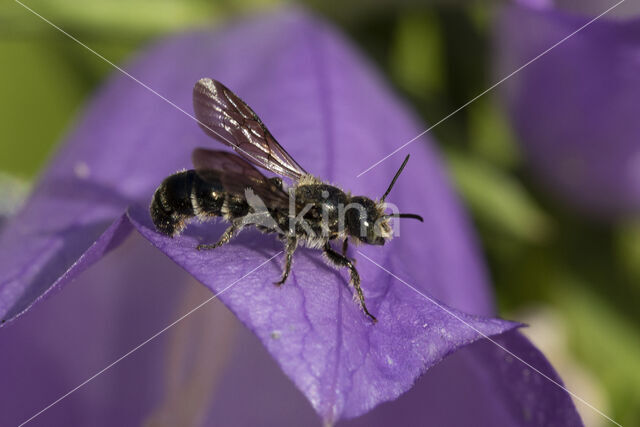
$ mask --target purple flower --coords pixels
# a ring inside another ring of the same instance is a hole
[[[404,210],[422,213],[426,224],[403,222],[400,237],[383,247],[361,247],[361,252],[416,288],[423,296],[354,251],[369,307],[380,321],[373,326],[353,301],[344,275],[326,266],[317,251],[301,249],[296,253],[292,277],[281,289],[271,285],[282,270],[280,259],[268,260],[282,248],[273,237],[247,230],[231,243],[212,252],[196,252],[197,242],[216,239],[225,224],[192,224],[181,238],[170,239],[154,232],[147,209],[152,192],[165,176],[189,165],[191,148],[215,145],[190,118],[128,78],[118,75],[103,89],[22,210],[5,228],[0,239],[0,315],[8,321],[30,308],[29,313],[0,331],[1,397],[0,425],[23,421],[209,297],[142,240],[142,236],[217,295],[246,328],[221,305],[198,312],[126,358],[35,419],[48,424],[113,425],[149,423],[154,425],[318,423],[316,412],[327,423],[372,412],[351,423],[382,426],[402,419],[440,424],[535,425],[582,425],[567,393],[479,334],[486,334],[556,382],[561,382],[544,357],[514,329],[519,324],[491,318],[493,310],[485,275],[466,222],[430,145],[414,147],[411,161],[389,199]],[[398,166],[398,159],[387,161],[358,181],[354,174],[418,133],[420,127],[374,72],[332,28],[297,11],[249,20],[217,32],[199,32],[171,38],[150,49],[129,67],[130,73],[186,111],[191,111],[191,85],[202,76],[213,76],[232,88],[252,106],[287,150],[310,172],[364,195],[380,196]],[[434,367],[411,391],[399,399],[425,371],[459,348],[456,354]],[[45,304],[31,305],[54,288],[63,291]],[[101,263],[78,275],[113,250]]]
[[[640,122],[636,119],[638,101],[640,97],[640,18],[631,18],[633,12],[640,13],[637,2],[627,2],[613,10],[623,17],[605,16],[587,26],[508,80],[504,86],[506,104],[528,162],[540,180],[561,198],[592,215],[602,217],[620,217],[640,212]],[[581,3],[580,10],[593,12],[594,16],[576,14],[577,7],[569,10],[532,0],[521,0],[517,4],[506,7],[501,17],[497,34],[498,54],[498,68],[500,75],[508,74],[586,24],[596,16],[612,6],[614,2],[594,1]]]

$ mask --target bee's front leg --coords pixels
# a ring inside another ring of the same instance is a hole
[[[329,242],[327,242],[324,247],[323,251],[327,258],[334,267],[347,267],[350,272],[350,283],[354,288],[361,306],[366,315],[375,323],[377,322],[376,317],[371,314],[366,307],[364,295],[360,285],[360,277],[352,261],[345,256],[337,252],[331,247]]]
[[[294,235],[286,237],[285,250],[285,265],[282,277],[278,282],[274,282],[275,285],[278,286],[282,285],[287,279],[290,273],[292,263],[293,255],[297,247],[298,241],[297,237]]]
[[[348,244],[348,236],[343,242],[342,249],[342,253],[343,257],[347,258]],[[355,267],[356,264],[356,259],[350,259],[350,260]]]
[[[229,227],[228,227],[217,242],[213,244],[200,244],[197,246],[197,250],[209,250],[214,249],[227,243],[242,229],[242,226],[234,223]]]

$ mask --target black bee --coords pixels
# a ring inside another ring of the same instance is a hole
[[[293,255],[298,245],[321,249],[332,267],[350,269],[350,281],[364,311],[375,323],[376,319],[367,309],[358,274],[353,261],[346,257],[349,237],[356,243],[382,245],[393,237],[389,221],[391,217],[423,219],[415,214],[384,214],[384,201],[408,161],[408,155],[381,199],[376,201],[364,196],[354,196],[309,174],[282,148],[252,109],[236,95],[219,82],[205,77],[196,83],[193,93],[194,110],[200,125],[207,134],[234,149],[240,156],[227,152],[198,148],[194,150],[192,158],[195,169],[178,172],[165,179],[155,192],[150,208],[151,217],[158,231],[173,237],[183,231],[189,218],[196,217],[202,220],[219,216],[231,223],[216,243],[198,245],[197,250],[214,249],[228,242],[244,227],[252,225],[266,233],[277,233],[285,245],[286,259],[282,277],[275,285],[281,285],[286,281],[291,269]],[[280,177],[266,178],[252,164],[293,180],[293,186],[285,187]],[[336,252],[329,243],[334,240],[342,240],[342,253]]]

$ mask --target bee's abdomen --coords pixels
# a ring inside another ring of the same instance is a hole
[[[221,185],[204,181],[198,176],[194,170],[189,170],[176,173],[166,178],[156,190],[150,208],[151,217],[157,230],[164,234],[173,236],[183,231],[187,219],[196,216],[221,216],[225,197]]]

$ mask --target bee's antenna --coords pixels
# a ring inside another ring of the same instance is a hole
[[[419,220],[420,222],[424,222],[424,220],[420,215],[407,213],[400,213],[396,214],[393,214],[385,215],[385,217],[406,218],[410,218]]]
[[[388,194],[389,194],[393,187],[396,181],[403,170],[409,159],[410,155],[407,155],[405,159],[399,169],[396,173],[390,184],[388,188],[384,194],[381,199],[381,202],[384,202]]]

